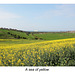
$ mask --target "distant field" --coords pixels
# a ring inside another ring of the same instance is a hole
[[[55,40],[62,39],[71,38],[75,38],[75,33],[66,33],[68,32],[64,33],[57,32],[55,33],[45,33],[37,32],[37,34],[34,32],[25,32],[17,30],[7,29],[0,29],[0,39],[23,39],[36,40]]]
[[[36,36],[43,39],[44,40],[53,40],[62,39],[71,38],[75,38],[75,33],[47,33],[43,34],[33,34]]]

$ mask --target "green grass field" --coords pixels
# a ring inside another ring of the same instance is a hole
[[[0,29],[0,39],[24,39],[35,40],[55,40],[62,39],[71,38],[75,38],[75,33],[57,33],[59,32],[53,33],[41,33],[43,34],[37,33],[37,34],[33,32],[28,34],[29,33],[18,31],[20,30],[16,30],[4,29]],[[33,33],[33,34],[32,35],[32,33]],[[37,39],[36,38],[37,36]]]
[[[33,34],[36,36],[43,39],[44,40],[53,40],[62,39],[71,38],[75,38],[75,33],[48,33],[44,34]]]

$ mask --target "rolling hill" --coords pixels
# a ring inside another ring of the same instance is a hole
[[[28,31],[26,34],[24,31],[16,30],[12,29],[0,28],[0,39],[34,39],[35,37],[31,35],[33,34],[28,34]]]
[[[24,31],[13,29],[4,28],[0,28],[0,39],[24,39],[37,40],[53,40],[62,39],[71,38],[75,38],[75,34],[73,30],[73,33],[72,31],[64,32],[30,32]]]

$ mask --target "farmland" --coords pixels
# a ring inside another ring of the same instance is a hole
[[[75,38],[70,39],[72,38],[68,39],[57,40],[49,41],[44,41],[38,42],[40,41],[36,42],[24,44],[25,43],[20,44],[22,43],[16,44],[15,43],[13,44],[5,43],[1,44],[0,42],[0,55],[1,53],[0,58],[0,66],[75,66]],[[10,41],[8,40],[0,39],[0,41],[6,42]],[[10,40],[11,42],[16,41],[23,41],[21,40],[12,40],[14,39]]]
[[[39,34],[33,34],[36,36],[43,39],[44,40],[53,40],[62,39],[71,38],[75,38],[75,33],[65,33],[59,32],[61,33],[51,33]]]
[[[49,33],[45,32],[46,33],[42,32],[43,33],[39,32],[26,32],[18,30],[10,29],[0,29],[0,39],[24,39],[37,40],[53,40],[64,39],[71,38],[75,38],[75,33],[61,32],[47,32]]]
[[[43,34],[37,33],[31,33],[13,30],[5,29],[0,29],[0,66],[75,66],[75,33],[43,33],[45,34],[41,33]]]

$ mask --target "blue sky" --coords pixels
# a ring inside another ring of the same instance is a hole
[[[32,31],[36,30],[43,31],[62,31],[75,30],[75,4],[66,4],[68,5],[64,4],[0,4],[0,27],[12,28],[17,29],[28,31]]]

